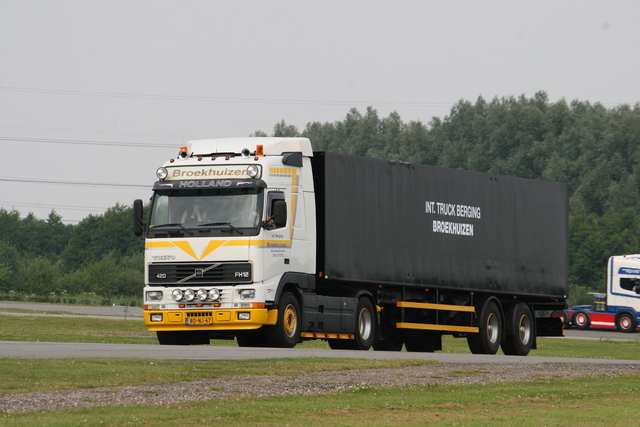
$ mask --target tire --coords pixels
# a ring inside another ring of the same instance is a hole
[[[631,333],[636,331],[637,326],[637,321],[635,316],[631,313],[628,312],[624,312],[619,314],[616,320],[616,327],[619,332]]]
[[[569,325],[569,319],[567,314],[566,311],[562,310],[556,310],[551,313],[550,317],[557,317],[561,319],[562,323],[565,327]]]
[[[356,350],[369,350],[374,342],[376,329],[376,316],[372,302],[368,297],[361,297],[358,302],[356,312],[355,337],[354,342]]]
[[[533,345],[535,336],[534,325],[535,320],[528,306],[523,303],[518,303],[514,308],[507,320],[512,325],[515,335],[508,335],[502,344],[502,349],[505,355],[511,355],[524,356],[528,355]]]
[[[591,324],[590,316],[588,312],[584,310],[578,310],[573,314],[571,322],[574,327],[581,330],[585,330],[589,328]]]
[[[265,335],[266,343],[269,347],[288,348],[293,348],[298,342],[300,338],[301,322],[299,303],[295,296],[289,292],[284,292],[280,300],[278,307],[278,316],[276,325],[265,327]]]
[[[334,339],[327,340],[331,349],[369,350],[374,342],[376,327],[376,317],[371,300],[367,297],[361,297],[358,301],[355,314],[355,322],[353,326],[354,340]]]
[[[478,319],[479,325],[479,333],[471,333],[467,335],[467,339],[469,348],[473,354],[496,354],[500,346],[503,331],[502,321],[498,304],[493,300],[487,300],[484,304]]]

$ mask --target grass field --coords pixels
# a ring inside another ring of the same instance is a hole
[[[254,425],[331,426],[383,425],[536,426],[633,426],[640,425],[640,375],[619,375],[614,377],[549,378],[532,381],[469,386],[461,385],[390,388],[359,387],[350,391],[318,395],[299,395],[253,399],[223,399],[160,407],[113,407],[0,415],[0,425],[13,426],[121,425],[146,426]],[[165,360],[127,359],[0,359],[0,396],[9,393],[133,385],[191,380],[222,375],[275,375],[353,369],[371,369],[432,363],[428,361],[408,360],[377,361],[356,359],[305,359],[189,362]],[[47,317],[0,315],[0,340],[157,344],[154,334],[148,332],[142,322],[78,317]],[[638,342],[571,340],[541,338],[531,355],[540,356],[607,358],[640,360],[640,346]],[[446,352],[469,353],[465,340],[448,338],[443,343]],[[326,348],[326,344],[320,341],[303,342],[300,347]],[[231,341],[215,341],[214,345],[236,345]]]

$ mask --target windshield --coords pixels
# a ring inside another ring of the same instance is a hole
[[[258,228],[260,224],[262,205],[262,189],[252,188],[242,189],[208,190],[180,191],[171,190],[167,191],[158,191],[155,195],[152,206],[149,227],[150,231],[157,227],[158,232],[161,228],[177,228],[183,230],[199,230],[215,228],[229,229]]]

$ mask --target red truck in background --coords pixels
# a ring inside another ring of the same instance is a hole
[[[593,305],[582,305],[574,306],[566,310],[555,310],[551,316],[561,318],[565,325],[579,329],[600,328],[616,329],[621,332],[636,332],[640,326],[640,254],[610,257],[608,264],[606,293],[593,293],[595,300]]]

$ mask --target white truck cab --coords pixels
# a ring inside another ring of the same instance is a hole
[[[315,235],[313,187],[309,158],[313,155],[310,141],[305,138],[230,138],[195,140],[181,148],[177,158],[170,160],[157,170],[158,181],[154,185],[148,225],[135,227],[137,235],[146,232],[145,257],[144,320],[149,329],[157,332],[161,343],[195,343],[205,341],[204,334],[190,333],[200,330],[251,330],[277,322],[277,311],[274,304],[282,290],[278,288],[283,276],[290,271],[315,274]],[[137,209],[141,212],[141,202],[137,202]]]

